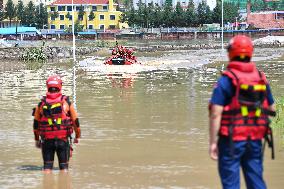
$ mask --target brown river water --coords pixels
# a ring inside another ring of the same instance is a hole
[[[1,90],[0,111],[0,185],[0,189],[33,188],[57,189],[128,188],[146,188],[155,189],[166,188],[179,189],[183,188],[198,189],[217,189],[221,188],[216,162],[211,160],[208,155],[208,115],[207,106],[212,90],[223,64],[210,64],[219,56],[217,50],[199,51],[168,52],[166,56],[160,57],[140,58],[145,62],[159,64],[156,68],[146,69],[125,74],[102,73],[97,69],[90,71],[79,71],[77,77],[76,100],[82,129],[82,139],[74,148],[73,156],[70,161],[70,169],[68,173],[59,173],[56,158],[55,169],[52,174],[45,174],[41,171],[42,167],[41,151],[34,146],[32,127],[33,118],[31,114],[32,109],[39,101],[40,96],[45,95],[45,80],[48,75],[56,73],[63,77],[64,85],[63,90],[65,94],[72,96],[72,69],[59,67],[53,64],[34,70],[2,71],[0,75]],[[255,59],[260,69],[265,71],[270,81],[275,98],[279,99],[284,94],[284,70],[283,49],[259,49]],[[275,129],[275,137],[276,159],[271,161],[270,149],[266,148],[264,164],[265,168],[264,175],[269,189],[281,189],[284,185],[284,131],[283,127]],[[204,64],[191,66],[190,62],[199,62]],[[245,188],[243,180],[241,188]]]

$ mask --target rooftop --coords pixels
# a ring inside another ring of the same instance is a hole
[[[73,4],[78,5],[89,4],[87,5],[98,4],[109,4],[109,0],[73,0]],[[57,0],[50,4],[51,5],[68,5],[66,4],[70,5],[72,4],[72,0]]]
[[[3,35],[11,35],[16,34],[16,29],[18,34],[25,33],[35,33],[40,34],[40,33],[36,28],[36,27],[12,27],[8,28],[0,28],[0,34]]]

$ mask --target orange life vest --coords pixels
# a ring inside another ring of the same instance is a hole
[[[44,97],[39,105],[40,111],[40,117],[39,132],[42,138],[45,139],[56,139],[54,138],[63,139],[67,139],[67,137],[71,135],[73,131],[72,126],[72,119],[70,118],[69,107],[65,107],[70,105],[69,97],[62,95],[60,101],[51,103],[47,103],[46,98],[47,97]]]
[[[221,121],[221,125],[219,133],[222,136],[227,136],[232,137],[232,141],[239,141],[251,139],[251,140],[255,140],[264,138],[268,131],[269,127],[269,122],[268,115],[272,114],[272,112],[268,110],[269,105],[267,99],[267,93],[266,86],[268,83],[264,74],[257,69],[254,63],[230,62],[228,66],[226,71],[222,74],[227,76],[231,79],[233,84],[235,88],[235,94],[229,104],[225,106],[223,112]]]

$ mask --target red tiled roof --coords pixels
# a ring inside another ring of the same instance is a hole
[[[73,0],[73,4],[81,4],[79,5],[83,4],[81,5],[86,4],[108,4],[109,0]],[[72,0],[57,0],[54,2],[50,4],[52,5],[61,5],[72,4]]]

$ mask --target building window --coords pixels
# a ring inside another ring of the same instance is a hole
[[[88,28],[89,29],[93,29],[93,25],[89,25]]]
[[[58,16],[60,17],[60,20],[64,20],[64,17],[66,16],[63,15]]]
[[[52,15],[50,15],[51,20],[55,20],[55,17]]]
[[[54,11],[53,12],[55,11],[55,7],[50,7],[50,11]]]
[[[81,15],[79,15],[78,18],[81,22],[83,20],[83,16]]]
[[[115,29],[115,25],[109,25],[109,29]]]
[[[115,15],[110,15],[110,20],[115,20]]]
[[[71,15],[67,18],[70,20],[72,20],[72,15]]]
[[[50,28],[51,29],[56,29],[55,25],[51,25]]]
[[[72,11],[72,6],[67,6],[67,11]]]
[[[70,26],[68,27],[72,29],[72,25],[68,25]]]
[[[76,11],[79,11],[81,8],[82,7],[83,12],[84,10],[84,6],[76,6]]]
[[[95,11],[97,11],[97,6],[92,6],[92,10]]]
[[[65,29],[65,26],[64,25],[60,25],[60,29],[63,30]]]
[[[65,11],[65,6],[58,6],[58,11]]]
[[[100,20],[104,20],[104,15],[100,15]]]
[[[104,30],[104,25],[100,25],[100,29],[103,30]]]
[[[103,6],[103,10],[106,11],[108,10],[108,6]]]

